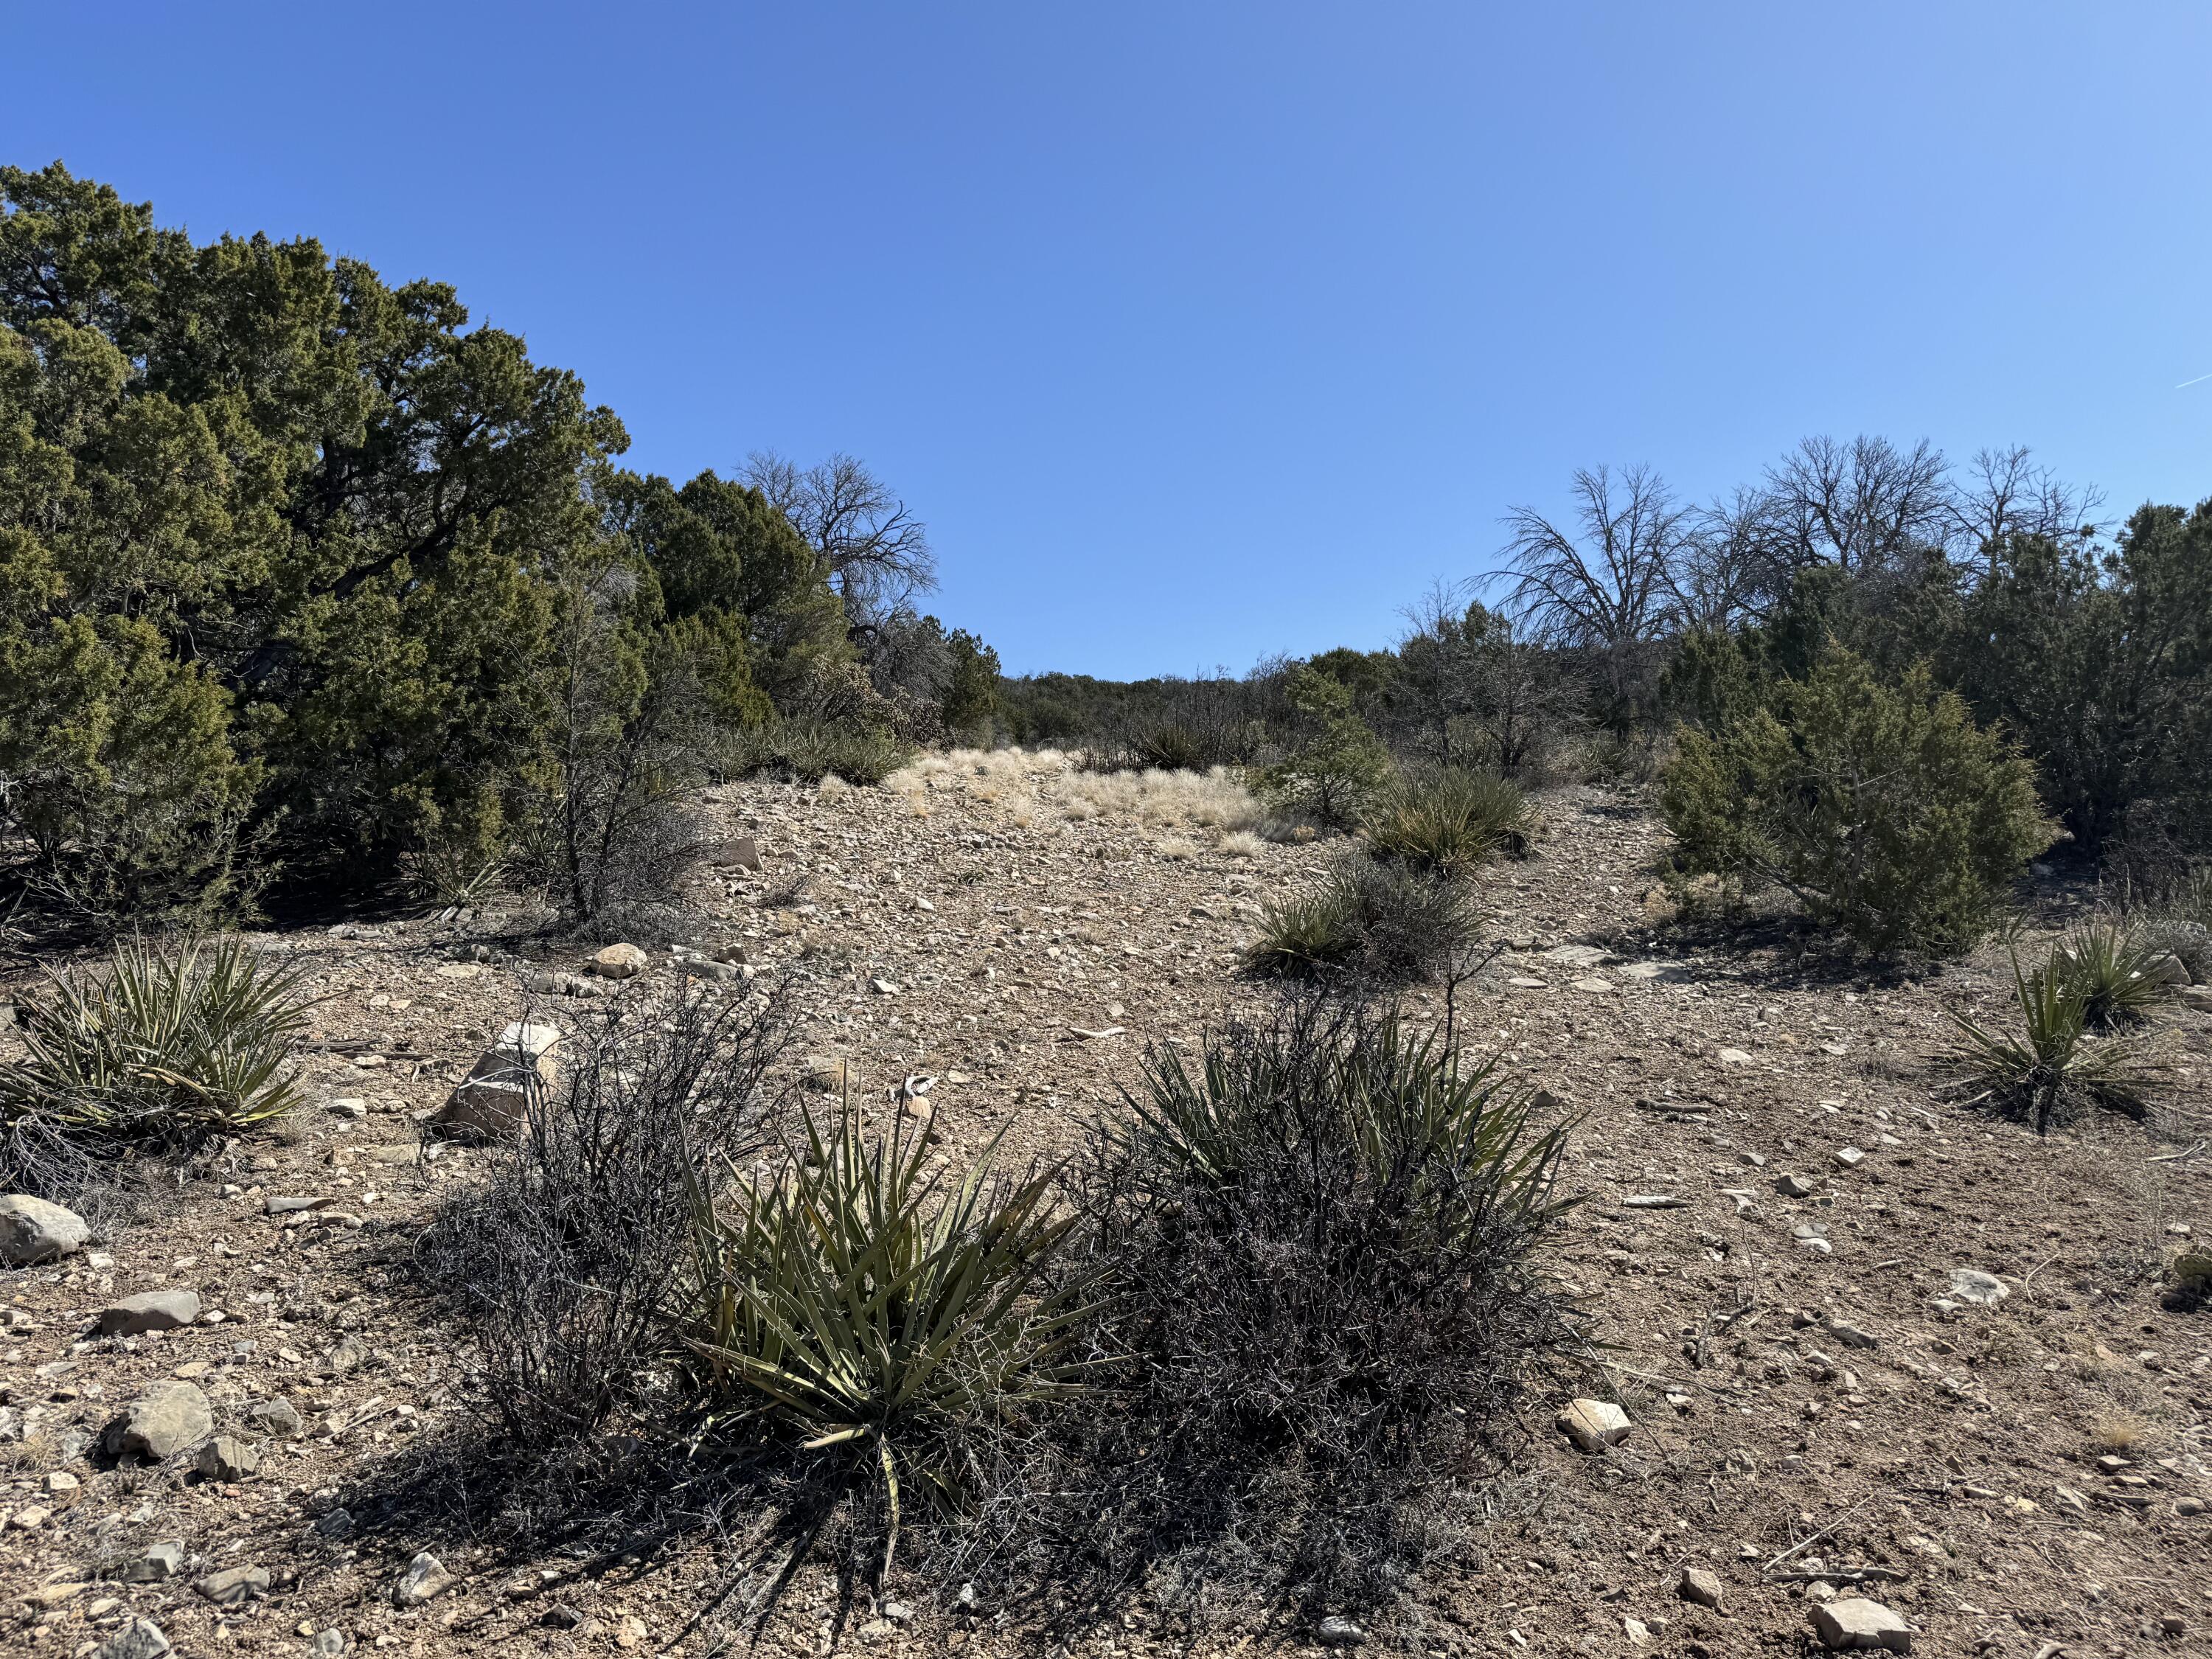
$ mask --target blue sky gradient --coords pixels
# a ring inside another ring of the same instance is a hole
[[[1647,461],[1698,499],[1747,479],[1807,433],[1927,437],[1955,457],[2014,441],[2125,507],[2212,495],[2212,7],[2192,5],[157,5],[9,9],[0,159],[33,167],[58,157],[195,233],[312,234],[397,280],[435,276],[620,411],[639,467],[681,477],[771,447],[804,461],[843,448],[873,464],[929,522],[944,569],[936,611],[995,643],[1009,672],[1182,672],[1391,638],[1419,589],[1492,566],[1509,504],[1559,507],[1575,465]]]

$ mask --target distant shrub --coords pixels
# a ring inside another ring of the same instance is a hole
[[[873,786],[908,763],[914,751],[884,727],[806,719],[774,721],[756,730],[737,734],[731,739],[729,769],[738,776],[778,772],[811,784],[832,774],[851,783]]]
[[[1524,796],[1516,786],[1494,775],[1445,768],[1403,776],[1378,793],[1368,805],[1361,826],[1376,855],[1420,869],[1456,873],[1471,870],[1501,852],[1516,856],[1526,850],[1533,822]]]
[[[1388,780],[1391,763],[1387,747],[1356,713],[1352,692],[1341,683],[1307,666],[1293,671],[1287,684],[1287,698],[1300,717],[1302,730],[1290,756],[1261,775],[1268,793],[1276,804],[1310,812],[1326,824],[1346,828],[1356,822],[1367,800]]]
[[[1978,728],[1956,696],[1936,692],[1925,671],[1915,668],[1897,688],[1881,684],[1861,659],[1832,647],[1804,681],[1778,680],[1771,689],[1771,706],[1753,708],[1711,733],[1685,728],[1662,781],[1662,803],[1687,870],[1778,885],[1794,896],[1819,925],[1838,928],[1873,951],[1909,945],[1940,952],[1966,949],[1981,933],[2007,885],[2052,836],[2037,805],[2032,769],[1994,735]]]
[[[247,1130],[291,1110],[301,1097],[291,1067],[291,1045],[307,1024],[298,969],[271,966],[239,941],[161,945],[131,943],[118,949],[106,974],[71,971],[55,976],[46,994],[28,996],[18,1005],[27,1053],[22,1060],[0,1071],[0,1119],[36,1121],[94,1146],[153,1146],[188,1150],[210,1137]]]
[[[1474,924],[1472,902],[1462,887],[1447,876],[1355,858],[1344,860],[1318,889],[1266,906],[1246,961],[1254,972],[1279,978],[1351,977],[1366,985],[1389,987],[1441,976],[1472,938]]]

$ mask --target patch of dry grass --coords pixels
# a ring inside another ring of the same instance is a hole
[[[1258,830],[1280,840],[1238,769],[1218,767],[1204,773],[1152,769],[1108,773],[1080,773],[1073,757],[1060,750],[964,749],[923,756],[884,779],[884,787],[908,799],[920,816],[934,798],[954,797],[996,807],[1025,828],[1058,817],[1073,824],[1113,817],[1164,830],[1206,830],[1224,838],[1242,835],[1246,855],[1257,848],[1251,833]]]

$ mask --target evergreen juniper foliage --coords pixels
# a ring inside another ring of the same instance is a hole
[[[240,848],[379,874],[407,849],[436,844],[492,853],[512,834],[524,775],[558,749],[563,602],[572,566],[627,562],[642,577],[626,625],[678,651],[724,720],[757,724],[781,687],[850,652],[823,562],[757,492],[705,475],[680,489],[617,471],[625,431],[571,373],[532,362],[518,335],[471,322],[453,288],[425,280],[397,286],[312,240],[226,236],[204,246],[58,163],[40,171],[0,170],[0,811],[49,887],[98,918],[218,909],[246,896]]]
[[[1868,950],[1955,951],[1974,944],[2008,885],[2052,836],[2037,805],[2033,769],[1994,734],[1978,727],[1958,696],[1936,690],[1925,668],[1913,668],[1895,688],[1883,684],[1863,659],[1832,647],[1805,680],[1778,679],[1765,697],[1709,732],[1685,728],[1662,782],[1662,803],[1688,869],[1786,890],[1818,924],[1840,928]]]

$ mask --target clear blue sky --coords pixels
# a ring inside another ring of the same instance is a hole
[[[2014,441],[2126,506],[2212,494],[2212,7],[2197,4],[1510,5],[1355,3],[240,6],[9,7],[0,157],[32,167],[58,157],[195,233],[312,234],[397,279],[434,276],[620,411],[639,466],[681,477],[760,448],[864,456],[927,519],[944,564],[938,612],[994,641],[1009,672],[1179,672],[1392,637],[1399,609],[1431,580],[1486,568],[1509,503],[1556,507],[1577,464],[1647,461],[1699,498],[1746,478],[1808,432],[1928,437],[1954,455]]]

